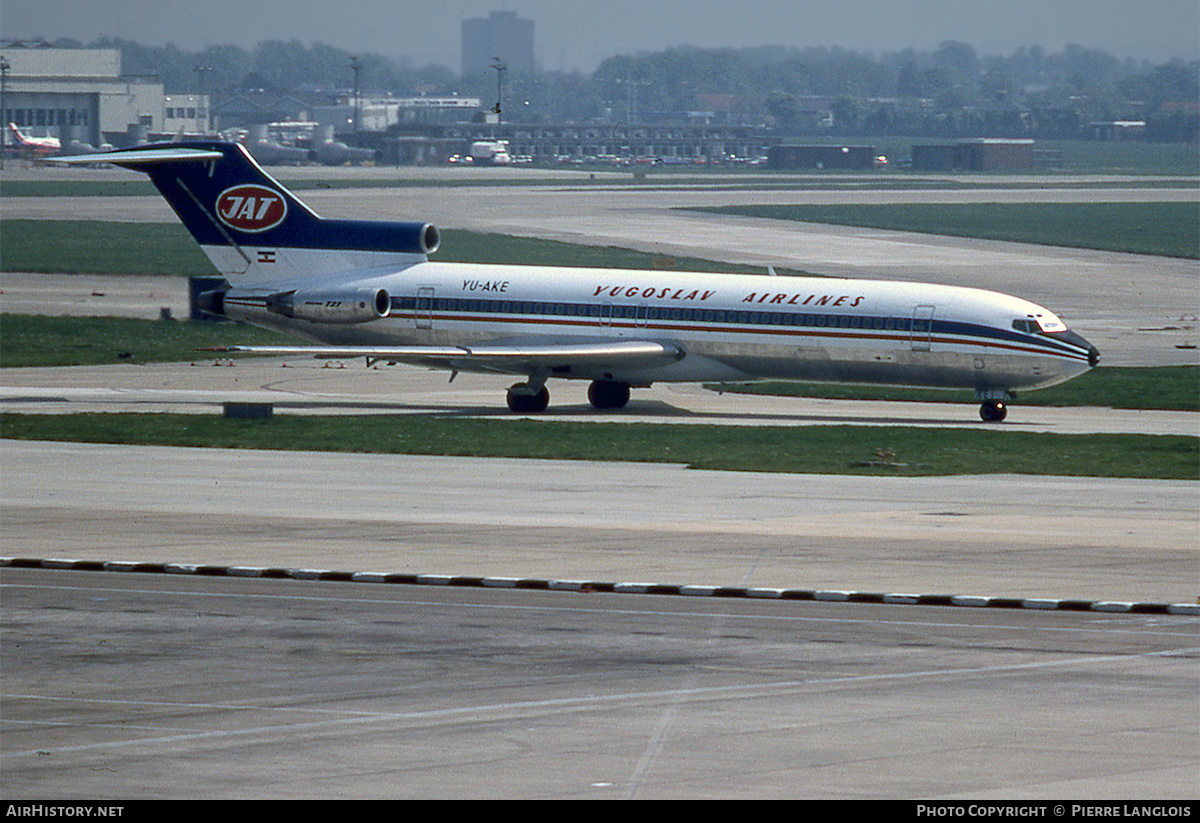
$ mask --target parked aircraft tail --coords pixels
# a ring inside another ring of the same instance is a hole
[[[16,124],[9,122],[8,128],[15,143],[6,140],[4,145],[15,145],[23,149],[43,156],[57,154],[61,149],[61,142],[58,138],[50,136],[40,137],[35,137],[24,134]]]
[[[369,269],[399,268],[425,261],[440,243],[436,227],[426,223],[323,219],[265,171],[240,144],[199,142],[155,144],[103,154],[104,162],[145,172],[219,271],[234,287],[251,287],[276,282],[314,278]]]

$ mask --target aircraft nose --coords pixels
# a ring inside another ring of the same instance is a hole
[[[1076,334],[1076,344],[1087,349],[1089,366],[1094,368],[1098,365],[1100,358],[1100,354],[1099,349],[1084,338]]]
[[[1089,342],[1077,333],[1070,330],[1059,332],[1054,332],[1052,336],[1079,348],[1087,351],[1089,366],[1093,368],[1098,365],[1100,358],[1100,353],[1097,347]]]

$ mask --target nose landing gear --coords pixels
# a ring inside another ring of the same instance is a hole
[[[1004,420],[1007,414],[1007,406],[1004,402],[997,400],[989,400],[982,403],[980,409],[980,413],[981,419],[985,422],[1000,422]]]

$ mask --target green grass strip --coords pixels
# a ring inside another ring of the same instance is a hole
[[[1166,410],[1200,412],[1200,366],[1128,367],[1102,367],[1059,385],[1019,395],[1013,406],[1081,406],[1152,410]],[[972,402],[975,396],[969,391],[944,391],[890,387],[778,382],[726,384],[723,391],[736,393],[837,399],[924,402]]]
[[[155,196],[159,194],[148,178],[134,178],[126,180],[4,180],[0,190],[0,197],[113,197],[136,196]]]
[[[6,220],[0,222],[0,270],[11,272],[28,272],[207,276],[214,276],[216,271],[182,224],[111,223],[94,221]]]
[[[2,314],[0,318],[0,367],[41,367],[188,361],[211,357],[199,351],[205,348],[235,344],[247,345],[296,344],[295,338],[245,324],[224,322],[158,321],[112,317],[85,317]]]
[[[708,212],[782,220],[831,224],[942,235],[1195,259],[1200,257],[1200,202],[1185,202],[917,204],[856,205],[746,205],[697,209]]]
[[[269,420],[234,420],[215,415],[137,414],[13,415],[0,416],[0,436],[13,439],[225,448],[667,463],[712,470],[905,476],[1008,474],[1183,479],[1200,480],[1200,438],[1180,436],[1035,434],[1016,432],[903,427],[735,427],[731,426],[577,423],[537,420],[491,420],[422,416],[277,416]]]

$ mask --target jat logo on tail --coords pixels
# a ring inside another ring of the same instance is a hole
[[[216,205],[217,217],[226,225],[241,232],[254,233],[266,231],[281,224],[287,215],[287,205],[283,196],[275,190],[262,186],[251,184],[243,184],[225,190],[219,195]]]

